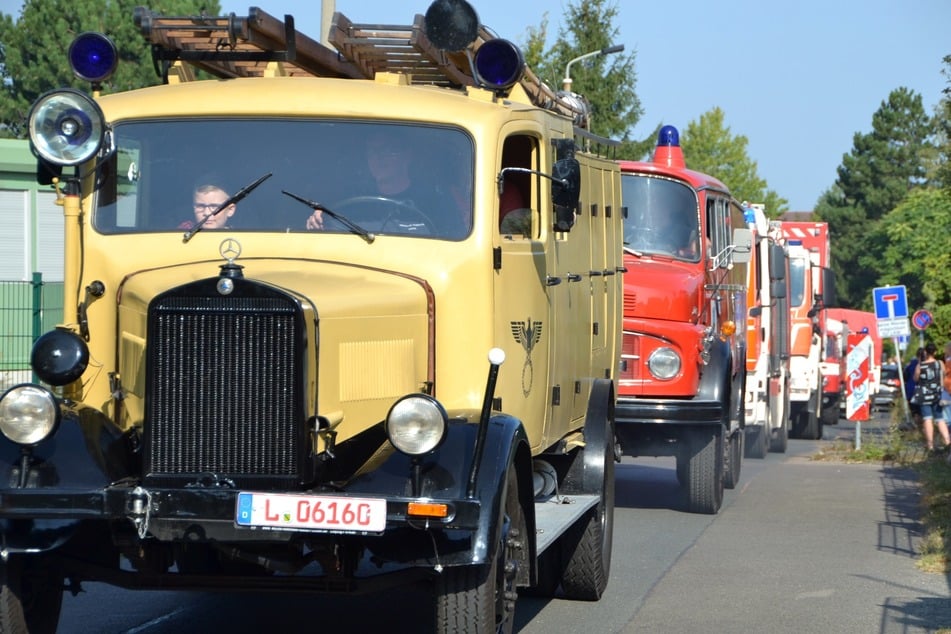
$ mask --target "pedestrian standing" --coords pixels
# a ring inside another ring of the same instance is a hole
[[[944,417],[944,409],[941,405],[943,387],[944,367],[944,362],[936,359],[937,347],[932,341],[925,345],[924,360],[918,364],[914,373],[916,388],[914,399],[918,401],[921,408],[922,426],[927,450],[932,453],[935,449],[934,444],[934,429],[937,428],[946,449],[951,445],[947,424]]]

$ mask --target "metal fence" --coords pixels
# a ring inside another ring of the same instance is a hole
[[[56,326],[63,318],[63,282],[43,282],[41,273],[34,273],[32,281],[0,281],[0,388],[4,389],[16,383],[31,380],[30,355],[33,343],[40,335]]]

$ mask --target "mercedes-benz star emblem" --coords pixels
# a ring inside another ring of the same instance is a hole
[[[227,238],[220,243],[219,250],[220,255],[230,263],[234,262],[240,255],[242,250],[240,243],[235,239],[231,238]]]

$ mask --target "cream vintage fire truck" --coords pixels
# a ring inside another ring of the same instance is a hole
[[[31,362],[42,383],[15,386],[0,398],[0,538],[3,542],[1,618],[35,631],[55,630],[64,586],[78,590],[86,580],[137,588],[234,588],[345,593],[422,581],[432,583],[436,632],[510,630],[518,589],[596,601],[609,581],[613,521],[615,372],[618,365],[623,266],[619,169],[611,154],[616,144],[589,133],[584,98],[554,92],[530,72],[514,44],[492,35],[462,0],[439,0],[407,27],[357,24],[335,13],[327,47],[255,7],[244,17],[165,17],[137,8],[134,18],[165,82],[155,87],[125,92],[108,91],[117,51],[102,34],[80,34],[69,51],[74,71],[92,84],[92,96],[67,88],[42,95],[30,111],[29,128],[41,179],[57,187],[65,216],[65,324],[36,341]]]

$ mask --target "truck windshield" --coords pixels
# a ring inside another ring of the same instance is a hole
[[[189,119],[122,122],[114,127],[116,151],[100,168],[93,226],[101,233],[179,232],[190,229],[242,187],[264,174],[273,174],[237,205],[222,210],[204,223],[203,230],[225,228],[236,231],[350,233],[350,228],[325,214],[319,223],[308,222],[314,209],[281,192],[286,191],[324,206],[375,233],[455,240],[466,238],[472,226],[473,145],[470,137],[459,129],[392,123],[288,119]]]
[[[662,255],[684,260],[698,261],[700,256],[698,203],[696,193],[689,187],[676,181],[640,174],[624,174],[622,180],[622,201],[628,212],[624,222],[624,234],[625,248],[636,253]]]

